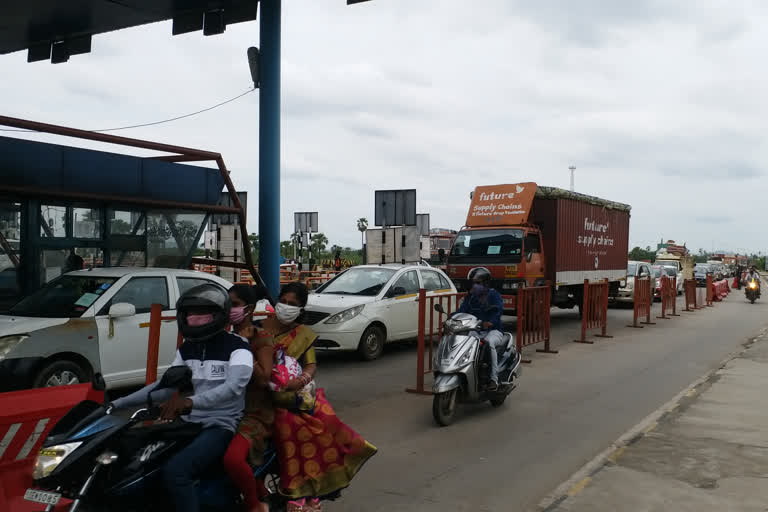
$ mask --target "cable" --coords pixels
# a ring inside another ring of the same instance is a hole
[[[214,105],[198,111],[183,115],[159,121],[119,127],[93,130],[87,130],[94,132],[108,132],[124,130],[137,128],[157,125],[171,122],[190,117],[213,110],[217,108],[237,100],[246,95],[257,90],[253,87],[234,97]],[[17,129],[4,129],[0,128],[0,132],[14,132],[37,133],[42,133],[35,130]]]

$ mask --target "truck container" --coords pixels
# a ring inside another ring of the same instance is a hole
[[[467,275],[472,268],[480,266],[488,268],[492,276],[492,286],[505,296],[505,309],[514,310],[516,292],[521,287],[542,285],[549,282],[553,289],[552,305],[563,308],[581,307],[584,280],[595,282],[608,279],[613,296],[626,278],[630,211],[629,205],[551,187],[540,187],[533,183],[477,187],[471,195],[471,202],[465,226],[457,235],[448,258],[447,271],[459,290],[469,290]]]

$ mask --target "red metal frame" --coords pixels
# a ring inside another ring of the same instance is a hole
[[[516,330],[516,343],[518,351],[522,352],[523,347],[529,346],[539,343],[544,343],[544,348],[535,350],[539,352],[557,354],[558,350],[552,350],[550,346],[550,332],[551,286],[548,284],[544,286],[522,288],[518,290],[516,311],[517,315]],[[524,359],[523,362],[530,363],[529,359]]]
[[[711,274],[708,274],[706,278],[706,307],[713,307],[713,303],[714,289],[713,282]]]
[[[651,313],[653,297],[652,288],[652,284],[650,276],[646,277],[638,277],[634,278],[633,314],[633,324],[627,326],[633,328],[644,328],[638,324],[651,325],[656,325],[651,320]],[[645,317],[645,321],[639,322],[642,317]]]
[[[609,290],[609,282],[605,280],[595,283],[590,283],[588,279],[584,280],[584,291],[582,313],[581,338],[573,341],[580,343],[590,344],[595,343],[586,339],[586,334],[588,329],[601,328],[601,333],[594,336],[601,338],[612,338],[613,336],[607,335],[607,310]]]
[[[689,312],[693,312],[698,309],[697,300],[697,284],[695,279],[686,279],[684,282],[685,307],[684,311]]]
[[[236,213],[239,217],[243,251],[248,269],[256,282],[263,283],[254,265],[250,248],[246,223],[245,211],[236,192],[221,154],[213,152],[90,131],[10,117],[0,115],[0,125],[22,129],[82,139],[167,153],[172,153],[153,158],[173,162],[196,161],[212,161],[216,163],[235,208],[216,205],[205,205],[159,201],[137,198],[103,196],[97,194],[75,193],[24,187],[12,187],[0,183],[0,192],[20,194],[44,194],[65,198],[128,202],[153,206],[162,206],[183,209],[187,208],[202,209],[211,212]]]

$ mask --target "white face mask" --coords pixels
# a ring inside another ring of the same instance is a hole
[[[297,306],[294,306],[282,303],[278,303],[275,308],[276,317],[281,324],[288,325],[294,322],[299,316],[301,314],[302,308]]]

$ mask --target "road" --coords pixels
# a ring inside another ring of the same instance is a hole
[[[454,425],[438,429],[431,420],[431,398],[403,392],[415,382],[415,349],[413,344],[391,347],[380,360],[365,364],[346,354],[321,354],[318,379],[341,418],[379,448],[379,453],[367,464],[340,500],[327,506],[328,511],[514,511],[531,510],[549,492],[626,431],[754,336],[767,321],[768,299],[751,305],[743,300],[743,292],[734,292],[724,303],[670,320],[655,320],[658,324],[637,330],[624,327],[632,317],[632,309],[609,309],[609,333],[616,337],[587,346],[570,342],[578,336],[579,324],[575,311],[553,311],[553,348],[561,350],[557,355],[526,352],[534,361],[525,368],[519,387],[500,410],[487,405],[464,406]]]

